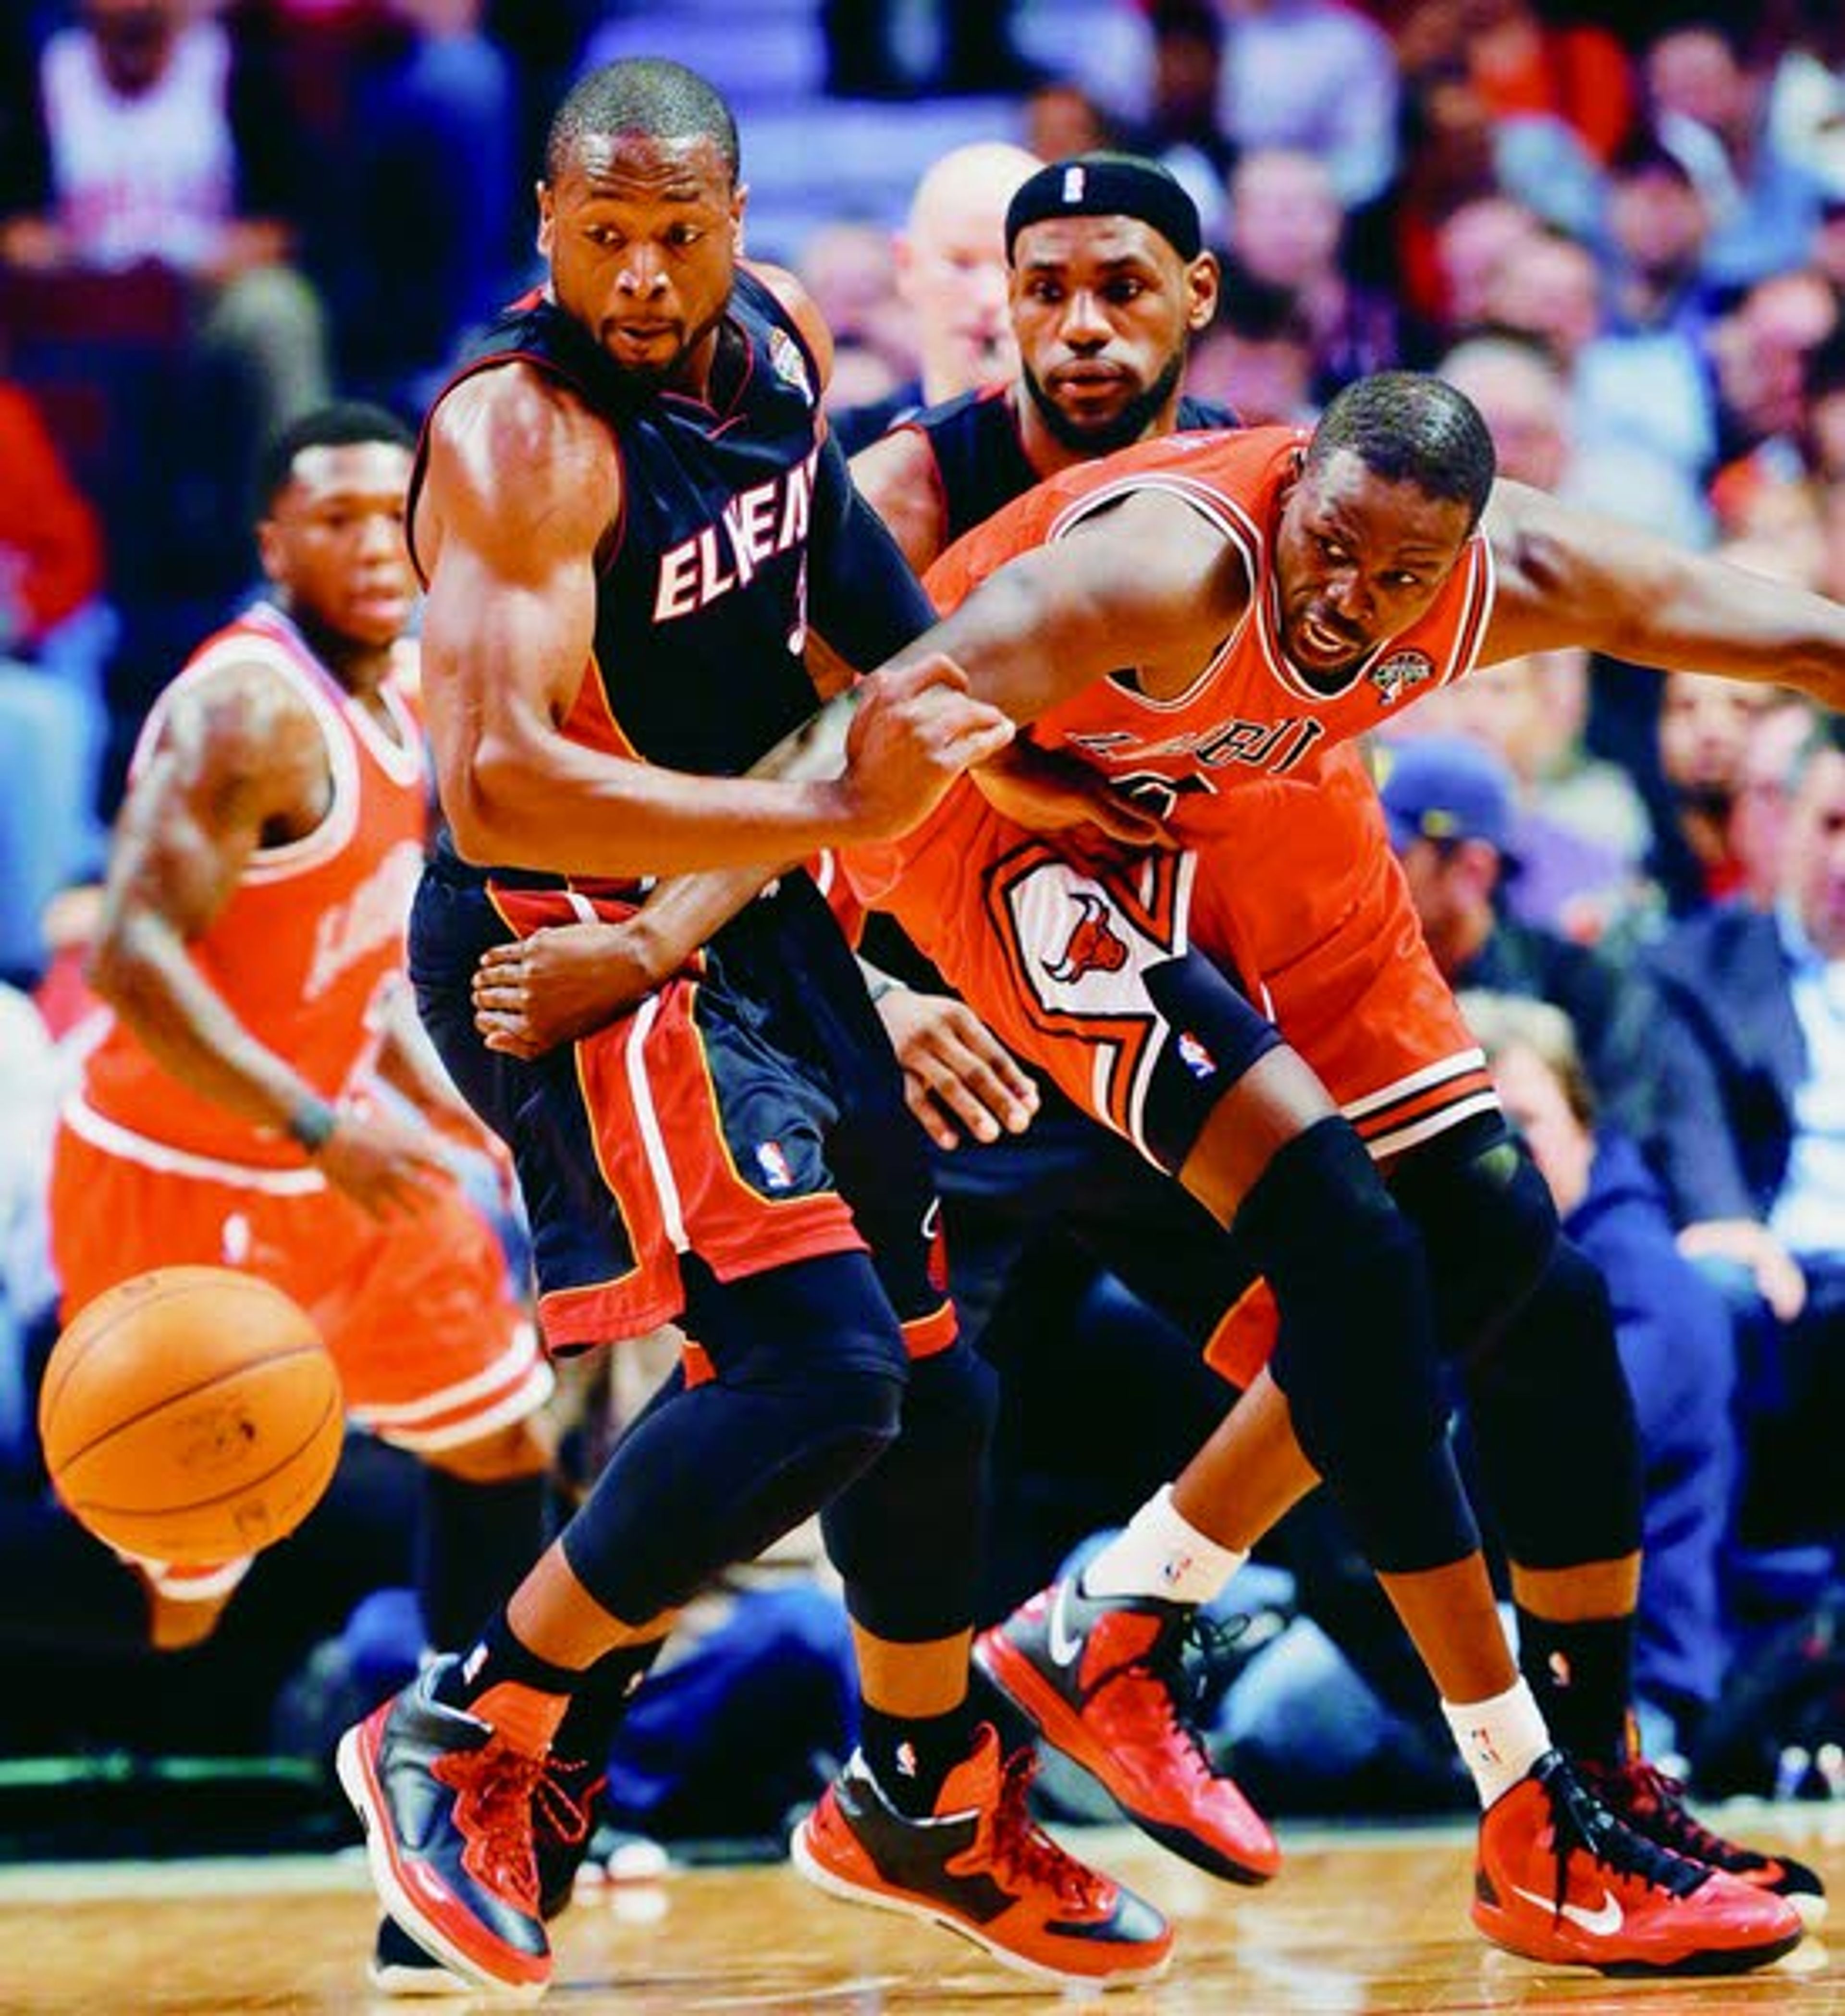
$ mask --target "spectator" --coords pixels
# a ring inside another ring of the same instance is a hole
[[[1570,434],[1586,455],[1620,457],[1619,473],[1603,467],[1595,473],[1592,501],[1693,545],[1709,543],[1700,490],[1716,455],[1716,430],[1702,358],[1688,340],[1669,330],[1623,336],[1607,333],[1603,309],[1602,275],[1595,254],[1584,240],[1544,231],[1497,269],[1487,287],[1486,304],[1490,321],[1543,344],[1563,373],[1569,390]]]
[[[893,7],[885,0],[823,0],[819,15],[827,53],[826,90],[836,95],[876,98],[910,98],[920,93],[1022,93],[1040,80],[1039,73],[1022,58],[1011,38],[1010,0],[944,0],[929,10],[938,34],[935,59],[925,75],[913,75],[897,49]]]
[[[1735,1484],[1735,1453],[1729,1410],[1735,1378],[1734,1342],[1728,1312],[1716,1291],[1678,1251],[1663,1197],[1628,1135],[1601,1119],[1568,1014],[1545,1001],[1471,991],[1461,995],[1462,1010],[1480,1039],[1509,1120],[1525,1138],[1555,1199],[1563,1228],[1606,1280],[1615,1313],[1616,1342],[1635,1404],[1643,1467],[1643,1555],[1634,1661],[1636,1703],[1649,1755],[1690,1754],[1702,1719],[1721,1690],[1731,1652],[1720,1600],[1720,1572]]]
[[[1768,118],[1770,136],[1778,151],[1812,174],[1836,203],[1845,200],[1845,20],[1832,0],[1789,0],[1781,13],[1786,27],[1769,83]]]
[[[1390,41],[1368,16],[1331,0],[1238,0],[1223,8],[1225,31],[1218,124],[1237,149],[1281,148],[1310,153],[1326,161],[1342,203],[1353,210],[1378,197],[1391,180],[1396,163],[1397,67]]]
[[[1187,376],[1198,397],[1231,410],[1246,424],[1305,422],[1314,417],[1314,345],[1307,318],[1291,290],[1255,278],[1231,265],[1223,271],[1213,320],[1195,342]]]
[[[1778,698],[1755,718],[1747,733],[1729,826],[1731,849],[1741,869],[1738,897],[1765,913],[1774,910],[1785,874],[1792,779],[1804,747],[1815,730],[1818,713],[1804,696],[1790,692]]]
[[[1501,267],[1520,255],[1542,229],[1540,219],[1527,206],[1490,189],[1454,203],[1431,225],[1414,265],[1402,276],[1406,304],[1417,311],[1425,322],[1440,331],[1459,334],[1472,331],[1490,321],[1489,291]]]
[[[1144,115],[1131,126],[1121,143],[1137,154],[1159,160],[1181,181],[1198,204],[1208,239],[1217,243],[1224,214],[1224,192],[1238,157],[1238,148],[1220,124],[1219,104],[1223,86],[1224,18],[1215,0],[1151,0],[1146,12],[1151,41],[1150,81]],[[1040,146],[1033,149],[1046,160],[1061,159],[1088,149],[1063,146],[1054,151]]]
[[[953,149],[933,163],[917,185],[906,226],[893,244],[898,290],[910,310],[919,365],[917,377],[874,406],[839,414],[834,430],[849,455],[878,437],[904,414],[960,393],[1008,380],[1018,369],[1018,354],[1007,317],[1007,270],[1003,221],[1012,193],[1040,165],[1036,158],[1015,146],[994,141]]]
[[[1580,1034],[1589,1078],[1605,1104],[1622,1107],[1635,1095],[1637,1058],[1645,1042],[1648,1012],[1643,992],[1596,951],[1504,914],[1501,891],[1522,866],[1512,846],[1512,779],[1502,761],[1485,746],[1460,736],[1427,734],[1385,745],[1381,792],[1394,851],[1402,865],[1424,935],[1441,975],[1454,989],[1476,988],[1547,1001],[1562,1010]]]
[[[1596,200],[1599,171],[1624,138],[1632,120],[1635,90],[1631,63],[1619,42],[1604,28],[1586,24],[1551,25],[1526,0],[1429,0],[1411,9],[1399,31],[1398,49],[1406,75],[1423,105],[1443,99],[1453,131],[1470,132],[1499,184],[1557,225],[1577,231],[1586,228]]]
[[[1674,330],[1701,348],[1717,313],[1717,291],[1703,272],[1712,219],[1706,196],[1679,156],[1649,134],[1637,136],[1609,165],[1601,237],[1607,282],[1605,302],[1608,327],[1618,333]]]
[[[1709,518],[1699,484],[1714,454],[1715,430],[1695,360],[1688,353],[1648,358],[1623,354],[1622,339],[1592,338],[1577,354],[1574,371],[1536,331],[1508,327],[1465,338],[1440,359],[1439,373],[1472,398],[1488,423],[1503,474],[1654,529],[1670,529],[1688,545],[1708,544]],[[1649,371],[1666,395],[1645,400],[1625,395]]]
[[[14,160],[0,165],[0,261],[40,272],[112,272],[151,258],[188,277],[198,290],[197,341],[233,359],[250,401],[249,427],[261,439],[328,394],[330,376],[323,312],[317,295],[289,261],[295,247],[301,167],[286,105],[221,21],[197,16],[185,0],[85,0],[76,22],[51,35],[39,57],[31,123]]]
[[[1734,849],[1731,826],[1749,738],[1764,711],[1775,703],[1771,691],[1700,673],[1667,674],[1662,687],[1656,734],[1656,774],[1642,780],[1653,816],[1654,841],[1648,866],[1672,917],[1684,917],[1740,892],[1745,873]]]
[[[1520,920],[1555,930],[1579,942],[1593,942],[1637,897],[1652,828],[1643,799],[1625,769],[1590,752],[1584,740],[1590,690],[1589,654],[1568,646],[1479,668],[1465,681],[1434,696],[1397,726],[1398,736],[1419,732],[1458,733],[1489,745],[1508,765],[1515,795],[1512,841],[1522,868],[1504,891],[1506,909]]]
[[[1662,1008],[1649,1049],[1658,1082],[1648,1151],[1664,1183],[1683,1251],[1712,1267],[1739,1317],[1739,1405],[1743,1467],[1737,1537],[1746,1549],[1822,1538],[1834,1551],[1843,1514],[1835,1444],[1845,1392],[1845,1188],[1836,1153],[1845,1040],[1840,1010],[1845,965],[1845,751],[1832,722],[1817,723],[1793,765],[1782,873],[1773,911],[1739,902],[1713,907],[1677,924],[1649,959]]]
[[[1674,24],[1654,36],[1643,52],[1645,78],[1659,138],[1681,158],[1706,197],[1713,226],[1703,261],[1703,275],[1719,286],[1746,286],[1800,265],[1807,257],[1818,221],[1822,185],[1811,169],[1783,150],[1768,122],[1763,79],[1747,65],[1741,29],[1713,9],[1709,15]]]
[[[1065,78],[1053,77],[1038,85],[1026,95],[1022,112],[1022,142],[1027,151],[1039,160],[1050,161],[1119,145],[1108,113],[1080,83]]]
[[[1243,155],[1229,184],[1230,217],[1226,243],[1230,261],[1257,281],[1284,287],[1292,293],[1310,333],[1313,358],[1312,401],[1321,404],[1343,383],[1398,362],[1398,341],[1394,311],[1386,297],[1353,283],[1341,265],[1346,215],[1326,164],[1309,154],[1264,148]]]
[[[521,160],[517,85],[511,61],[484,27],[487,0],[384,0],[388,34],[353,81],[344,145],[349,188],[336,229],[339,346],[344,380],[391,403],[419,412],[433,395],[459,333],[485,319],[517,291],[530,250],[517,240]]]
[[[1607,29],[1580,20],[1553,25],[1530,0],[1465,0],[1453,13],[1457,47],[1471,83],[1496,122],[1541,118],[1557,121],[1570,130],[1594,160],[1605,164],[1614,156],[1631,128],[1637,92],[1631,64],[1620,42]]]
[[[96,799],[108,732],[104,679],[116,618],[100,599],[104,560],[97,516],[70,479],[35,401],[24,385],[0,380],[0,978],[29,989],[41,977],[46,958],[42,916],[56,891],[99,866],[102,841]]]
[[[1807,401],[1811,372],[1843,327],[1839,293],[1816,269],[1804,268],[1771,275],[1751,287],[1711,332],[1710,349],[1716,369],[1721,467],[1712,484],[1713,501],[1726,531],[1746,535],[1759,524],[1760,511],[1788,502],[1779,494],[1804,488],[1810,452]]]

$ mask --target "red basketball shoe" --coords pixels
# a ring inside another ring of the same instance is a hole
[[[1587,1785],[1618,1817],[1645,1838],[1690,1859],[1722,1871],[1753,1887],[1788,1899],[1809,1931],[1819,1926],[1826,1917],[1827,1899],[1823,1881],[1816,1871],[1793,1857],[1768,1854],[1728,1840],[1701,1823],[1684,1803],[1684,1785],[1642,1759],[1634,1757],[1616,1766],[1577,1760],[1577,1769]]]
[[[433,1687],[453,1660],[437,1660],[417,1679],[341,1737],[336,1758],[341,1783],[365,1827],[371,1875],[387,1913],[420,1947],[468,1982],[529,1999],[542,1993],[553,1966],[540,1911],[532,1809],[546,1771],[544,1758],[514,1749],[482,1721],[436,1698]]]
[[[1788,1900],[1663,1848],[1634,1830],[1588,1790],[1568,1759],[1553,1749],[1482,1816],[1472,1915],[1477,1928],[1496,1944],[1539,1962],[1588,1966],[1611,1975],[1731,1974],[1764,1966],[1793,1949],[1804,1934],[1799,1913]]]
[[[1048,1742],[1094,1774],[1134,1823],[1173,1852],[1213,1875],[1245,1885],[1266,1882],[1281,1867],[1281,1851],[1271,1831],[1229,1777],[1216,1773],[1182,1705],[1182,1655],[1195,1609],[1151,1598],[1086,1597],[1073,1574],[1033,1598],[977,1640],[975,1658],[984,1672]]]
[[[1163,1972],[1170,1958],[1172,1930],[1153,1906],[1072,1856],[1030,1820],[1025,1800],[1034,1762],[1025,1750],[1002,1762],[997,1733],[983,1725],[971,1756],[947,1775],[932,1818],[914,1820],[894,1809],[856,1754],[795,1831],[791,1849],[796,1869],[817,1887],[849,1899],[930,1921],[963,1935],[1008,1967],[1043,1978],[1101,1988],[1147,1982]]]

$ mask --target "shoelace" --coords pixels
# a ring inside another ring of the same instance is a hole
[[[1061,1903],[1080,1910],[1099,1910],[1104,1900],[1104,1879],[1065,1850],[1030,1818],[1027,1802],[1028,1790],[1037,1769],[1032,1751],[1021,1749],[1004,1761],[990,1835],[992,1858],[1003,1876],[1053,1890]]]
[[[1629,1813],[1659,1828],[1669,1848],[1698,1861],[1724,1867],[1760,1863],[1766,1859],[1731,1844],[1703,1825],[1683,1804],[1685,1787],[1680,1781],[1646,1760],[1636,1759],[1620,1766],[1595,1769],[1590,1773],[1590,1784],[1620,1816]]]
[[[473,1754],[455,1754],[440,1760],[432,1767],[434,1775],[458,1791],[454,1823],[475,1850],[481,1872],[489,1887],[528,1913],[536,1911],[539,1895],[533,1838],[533,1802],[546,1774],[545,1760],[510,1748],[495,1738]]]
[[[534,1833],[565,1847],[573,1847],[586,1840],[591,1830],[593,1802],[606,1780],[600,1775],[583,1780],[590,1767],[584,1762],[553,1758],[548,1760],[532,1796]],[[572,1790],[572,1780],[581,1782],[581,1792]]]
[[[1556,1860],[1555,1907],[1559,1917],[1566,1894],[1569,1857],[1578,1849],[1588,1854],[1597,1865],[1616,1874],[1638,1879],[1677,1898],[1688,1895],[1708,1880],[1710,1870],[1656,1843],[1623,1820],[1559,1756],[1542,1780],[1549,1801]]]

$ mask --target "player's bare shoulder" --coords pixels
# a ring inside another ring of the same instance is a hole
[[[1157,484],[1134,486],[1082,521],[1078,529],[1087,537],[1083,571],[1138,628],[1155,652],[1169,643],[1214,645],[1241,621],[1249,606],[1253,585],[1244,550],[1220,522],[1184,491]]]
[[[899,426],[865,445],[852,459],[850,470],[856,487],[895,537],[910,563],[920,574],[934,563],[946,544],[947,519],[946,502],[933,448],[921,428]]]
[[[831,333],[816,304],[797,275],[781,267],[749,261],[744,268],[769,290],[794,324],[814,358],[822,390],[831,380],[833,358],[833,344]]]
[[[304,696],[271,664],[232,654],[175,688],[167,703],[144,781],[146,789],[232,803],[265,819],[317,819],[329,787],[330,766],[323,726]]]
[[[531,362],[515,358],[464,379],[443,397],[429,420],[424,481],[417,502],[415,535],[419,560],[433,581],[451,536],[514,574],[521,572],[521,556],[545,563],[560,553],[594,551],[618,518],[621,500],[621,463],[611,429],[561,379]]]

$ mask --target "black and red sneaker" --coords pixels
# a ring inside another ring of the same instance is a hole
[[[894,1809],[856,1753],[795,1831],[790,1848],[795,1867],[809,1881],[835,1895],[936,1923],[968,1939],[1013,1969],[1068,1984],[1105,1988],[1151,1981],[1166,1968],[1173,1935],[1164,1917],[1133,1893],[1071,1855],[1030,1819],[1026,1796],[1036,1762],[1028,1749],[1004,1759],[996,1731],[983,1724],[970,1756],[947,1774],[931,1817],[915,1820]]]
[[[1577,1769],[1592,1791],[1631,1827],[1666,1849],[1788,1900],[1810,1931],[1823,1923],[1828,1902],[1823,1881],[1817,1872],[1791,1856],[1771,1854],[1727,1840],[1697,1819],[1685,1804],[1683,1784],[1637,1756],[1616,1766],[1577,1760]]]
[[[1552,1749],[1481,1816],[1472,1918],[1483,1935],[1507,1949],[1542,1963],[1586,1966],[1615,1975],[1736,1974],[1768,1965],[1794,1948],[1804,1935],[1799,1913],[1788,1900],[1662,1847],[1631,1827],[1591,1791],[1564,1755]]]
[[[543,1756],[514,1748],[484,1722],[436,1698],[434,1687],[454,1661],[442,1659],[341,1737],[336,1756],[340,1782],[365,1826],[370,1872],[386,1911],[420,1948],[470,1983],[529,1999],[542,1994],[552,1975],[551,1954],[540,1911],[532,1814],[546,1769]]]
[[[597,1804],[606,1783],[606,1774],[591,1763],[550,1758],[532,1801],[532,1836],[540,1917],[548,1926],[568,1907],[596,1827]],[[393,1918],[380,1920],[369,1970],[370,1983],[380,1993],[394,1996],[418,1997],[471,1993],[473,1985],[419,1945]]]
[[[978,1640],[975,1656],[983,1672],[1049,1743],[1096,1777],[1130,1820],[1173,1852],[1211,1874],[1244,1885],[1267,1882],[1281,1867],[1281,1852],[1272,1831],[1230,1777],[1216,1771],[1185,1707],[1184,1647],[1195,1626],[1195,1607],[1144,1597],[1088,1597],[1072,1574],[1034,1597]]]

